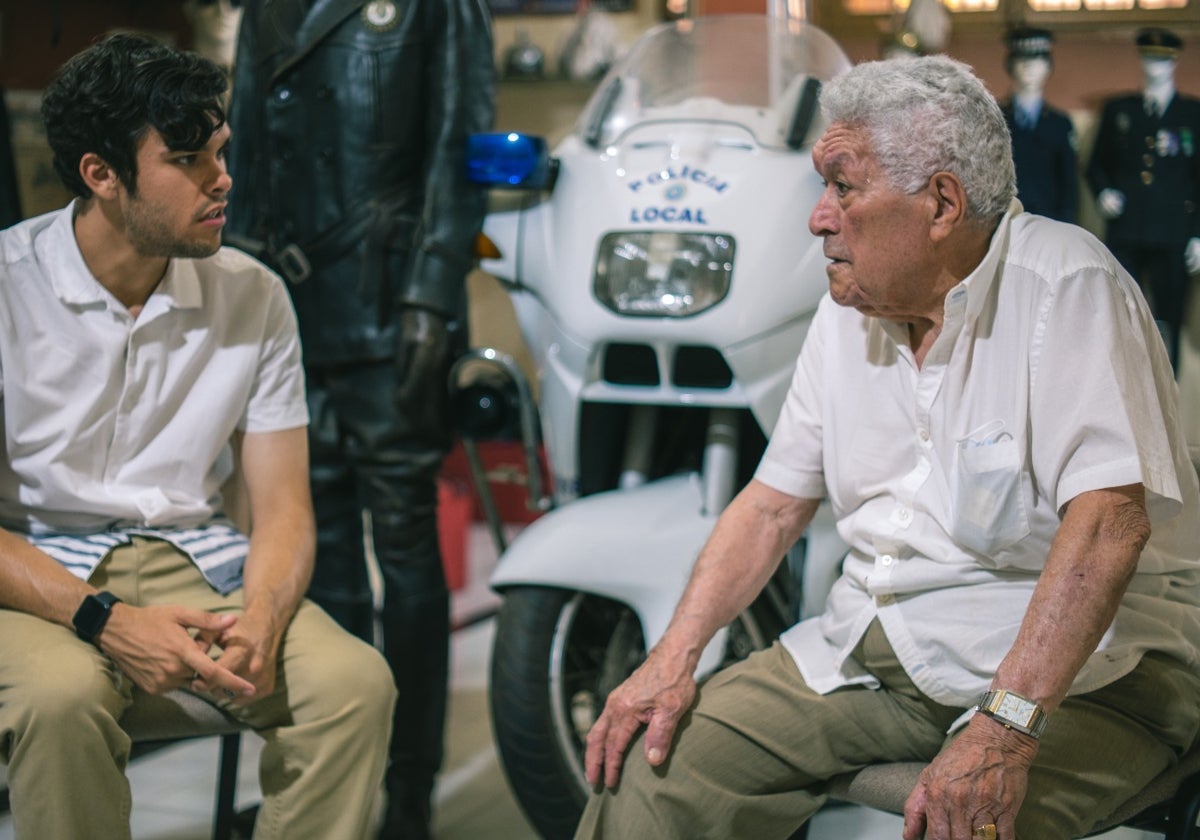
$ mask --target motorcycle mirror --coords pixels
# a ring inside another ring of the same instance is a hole
[[[803,147],[817,111],[820,89],[820,81],[814,77],[807,78],[801,91],[797,107],[786,140],[788,147],[792,149],[799,149]]]
[[[549,154],[545,140],[541,137],[513,132],[474,133],[467,138],[467,176],[472,182],[492,187],[534,190],[551,190],[557,169],[557,162]]]

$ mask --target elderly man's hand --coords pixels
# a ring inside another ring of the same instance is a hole
[[[1025,797],[1029,768],[1037,752],[1038,742],[1029,736],[1010,730],[983,715],[977,714],[962,732],[935,759],[923,772],[904,809],[903,840],[958,840],[972,837],[973,828],[995,823],[999,840],[1015,840],[1015,817]]]
[[[676,657],[655,647],[646,660],[626,681],[609,694],[603,713],[590,730],[587,739],[586,772],[589,783],[594,786],[603,778],[605,786],[615,787],[619,779],[625,751],[642,724],[648,726],[644,744],[646,760],[655,767],[665,761],[670,749],[678,721],[696,699],[696,684],[686,657]]]

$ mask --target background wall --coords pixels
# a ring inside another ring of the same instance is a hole
[[[191,47],[195,39],[182,0],[0,0],[0,84],[6,93],[23,210],[27,217],[59,207],[69,199],[52,170],[37,114],[41,90],[59,64],[98,37],[116,28],[146,30],[180,46]],[[556,142],[568,132],[592,89],[592,83],[559,79],[559,53],[578,20],[574,15],[504,15],[494,18],[495,57],[499,68],[520,33],[539,46],[546,57],[547,81],[501,81],[497,93],[497,129],[539,133]],[[1046,101],[1068,112],[1079,129],[1082,161],[1088,157],[1100,104],[1105,97],[1140,86],[1141,68],[1133,40],[1137,25],[1082,28],[1056,27],[1055,69],[1046,89]],[[945,52],[971,65],[999,98],[1008,95],[1008,80],[1004,68],[1003,27],[981,25],[959,18]],[[473,298],[477,303],[472,315],[477,343],[495,343],[521,355],[520,340],[514,335],[505,297],[492,280],[478,272],[471,279]],[[883,32],[879,23],[830,14],[831,4],[841,0],[814,0],[814,22],[830,31],[854,62],[879,58]],[[634,0],[634,10],[610,15],[620,45],[627,46],[648,28],[662,22],[669,0]],[[1177,67],[1176,82],[1181,91],[1200,97],[1200,15],[1192,14],[1197,22],[1171,26],[1186,43]],[[769,0],[691,0],[698,13],[766,12]],[[1200,371],[1200,294],[1195,294],[1185,369]],[[1200,384],[1185,383],[1183,398],[1194,428],[1192,440],[1200,443]],[[1102,229],[1090,196],[1084,187],[1081,224],[1098,233]]]

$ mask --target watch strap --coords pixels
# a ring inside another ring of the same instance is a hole
[[[77,637],[86,642],[95,644],[95,640],[107,622],[110,616],[113,605],[122,601],[109,591],[101,591],[95,594],[87,595],[75,613],[72,620]]]
[[[1048,715],[1040,704],[1021,695],[1005,689],[989,689],[983,693],[976,707],[978,711],[990,717],[1007,728],[1021,732],[1039,740],[1048,722]],[[1022,719],[1014,719],[1003,712],[1003,707],[1010,705],[1015,700],[1023,713]]]

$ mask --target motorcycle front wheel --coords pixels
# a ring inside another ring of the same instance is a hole
[[[518,587],[507,590],[497,623],[491,670],[491,709],[496,741],[507,779],[525,815],[546,840],[572,837],[589,791],[584,772],[585,735],[603,709],[608,694],[643,661],[646,651],[640,624],[634,612],[624,604],[587,593],[541,587]],[[731,623],[722,667],[768,645],[783,627],[760,600]]]

